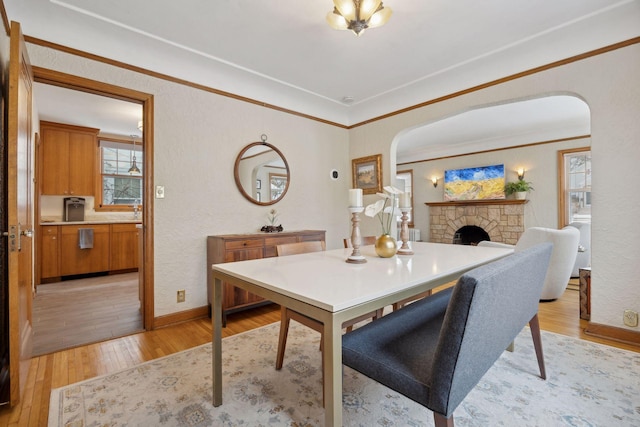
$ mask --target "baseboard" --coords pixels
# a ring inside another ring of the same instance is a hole
[[[208,306],[202,306],[204,307],[199,307],[154,318],[154,322],[153,329],[156,329],[169,326],[180,323],[204,317],[208,317]]]
[[[628,344],[640,346],[640,332],[601,324],[593,323],[590,322],[585,329],[585,334],[596,337],[608,339]]]

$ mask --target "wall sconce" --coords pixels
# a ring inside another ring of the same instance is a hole
[[[439,181],[438,177],[435,177],[435,176],[431,178],[431,181],[435,189],[438,185],[438,179]]]
[[[519,168],[516,170],[517,174],[519,180],[523,180],[525,175],[525,169],[523,168]]]

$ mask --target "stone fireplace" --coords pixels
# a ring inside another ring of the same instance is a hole
[[[476,226],[485,231],[491,241],[511,244],[515,244],[524,230],[524,205],[528,200],[506,200],[476,200],[441,202],[429,202],[425,204],[429,207],[429,216],[430,242],[441,243],[454,243],[454,240],[459,240],[459,231],[465,226]]]

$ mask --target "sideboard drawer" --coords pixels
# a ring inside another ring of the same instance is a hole
[[[242,240],[233,240],[225,242],[225,250],[231,250],[242,249],[256,247],[263,247],[263,239],[244,239]]]

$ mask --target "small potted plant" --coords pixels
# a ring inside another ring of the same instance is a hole
[[[522,179],[518,179],[520,180],[514,182],[510,182],[505,185],[505,191],[506,195],[510,195],[514,194],[516,199],[525,199],[528,192],[535,190],[532,186],[531,182],[528,182]]]

